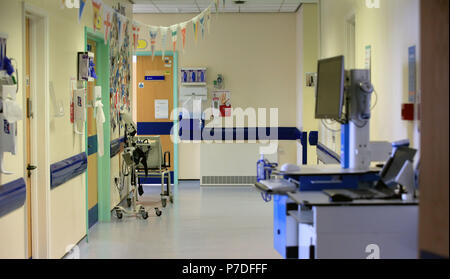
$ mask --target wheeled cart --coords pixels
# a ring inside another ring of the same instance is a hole
[[[141,217],[144,219],[148,219],[149,215],[148,212],[144,206],[138,203],[138,192],[137,183],[136,183],[139,179],[136,170],[136,166],[132,157],[132,148],[126,148],[124,154],[122,155],[124,159],[124,164],[126,164],[125,170],[129,172],[122,171],[122,176],[127,176],[131,178],[129,186],[131,186],[127,190],[127,204],[130,209],[127,209],[122,206],[116,206],[113,210],[115,214],[118,219],[122,219],[124,215],[131,217]],[[154,208],[156,216],[161,216],[162,213],[157,206]]]
[[[161,203],[164,208],[167,206],[167,200],[169,200],[169,202],[173,204],[174,200],[173,195],[173,193],[171,189],[171,173],[169,170],[159,171],[149,171],[147,175],[146,175],[144,171],[140,170],[138,170],[138,185],[142,188],[142,184],[141,179],[150,178],[161,178]]]

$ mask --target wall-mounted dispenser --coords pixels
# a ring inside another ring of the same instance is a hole
[[[21,106],[16,102],[16,98],[18,90],[18,74],[17,69],[15,69],[12,63],[15,59],[10,59],[6,56],[7,42],[8,35],[0,32],[0,173],[5,174],[13,174],[13,173],[5,170],[3,164],[3,153],[7,152],[16,155],[17,149],[17,122],[23,119],[23,112]]]
[[[95,78],[96,80],[96,76],[94,68],[94,53],[88,52],[78,52],[78,80],[90,81],[94,81]]]
[[[73,92],[73,102],[74,110],[73,108],[74,114],[73,112],[74,118],[74,130],[75,134],[84,135],[84,132],[79,132],[78,127],[81,123],[81,130],[84,131],[84,125],[86,121],[86,106],[85,102],[86,94],[86,90],[83,88],[79,89],[75,89]]]

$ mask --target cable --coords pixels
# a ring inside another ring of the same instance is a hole
[[[376,106],[378,102],[378,94],[376,90],[372,91],[375,93],[376,100],[375,103],[370,110],[372,111]]]
[[[355,124],[356,127],[361,129],[365,127],[366,127],[369,122],[370,121],[365,121],[363,125],[358,125],[358,123],[357,122],[352,120],[351,122]]]
[[[326,124],[324,119],[322,119],[322,123],[324,127],[328,130],[332,132],[338,133],[341,132],[341,129],[337,130],[332,129]]]

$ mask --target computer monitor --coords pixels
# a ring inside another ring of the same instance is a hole
[[[406,147],[398,147],[393,156],[388,160],[380,174],[380,180],[387,186],[393,186],[397,185],[396,178],[407,161],[413,162],[414,158],[416,154],[417,150]]]
[[[316,95],[316,102],[315,119],[326,119],[341,120],[344,97],[344,81],[345,75],[344,60],[344,56],[340,56],[318,61],[318,65]]]

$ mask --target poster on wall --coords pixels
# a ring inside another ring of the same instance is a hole
[[[231,101],[231,92],[229,91],[225,91],[221,90],[223,91],[214,91],[212,94],[212,105],[213,109],[220,111],[220,116],[223,117],[230,117],[232,108]]]
[[[165,99],[163,100],[156,100],[154,101],[155,105],[155,119],[168,119],[169,117],[169,100]]]
[[[412,46],[408,48],[408,101],[411,103],[416,103],[416,96],[417,92],[416,79],[416,46]]]

